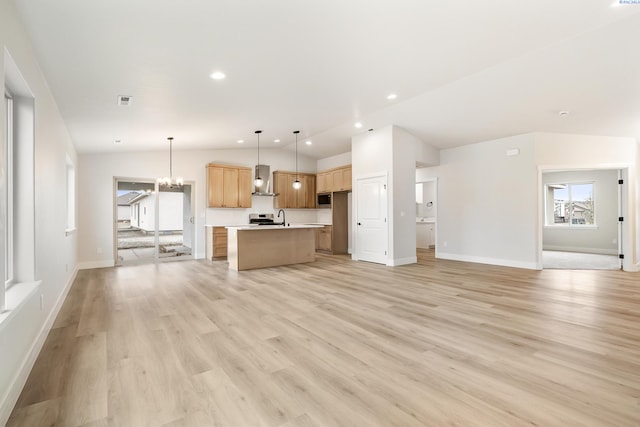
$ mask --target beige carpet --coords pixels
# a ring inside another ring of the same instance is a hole
[[[604,270],[615,270],[620,269],[620,259],[614,255],[608,255],[581,253],[554,251],[543,251],[543,269],[581,269]]]

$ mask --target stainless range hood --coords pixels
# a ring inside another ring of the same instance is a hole
[[[259,187],[255,186],[252,195],[261,196],[274,196],[278,195],[272,192],[271,182],[272,184],[271,178],[270,165],[255,165],[255,177],[261,177],[263,181],[263,185]]]

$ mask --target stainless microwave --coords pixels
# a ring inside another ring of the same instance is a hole
[[[331,208],[331,194],[329,193],[319,193],[321,194],[317,194],[317,208]]]

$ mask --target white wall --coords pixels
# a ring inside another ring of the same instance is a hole
[[[119,205],[117,208],[117,217],[118,221],[127,221],[131,219],[131,206],[127,205]]]
[[[540,133],[533,133],[484,142],[441,151],[441,166],[418,169],[415,181],[421,181],[438,176],[438,196],[436,257],[528,268],[541,268],[543,211],[542,198],[542,172],[573,168],[614,169],[625,166],[628,177],[625,190],[627,218],[636,218],[638,199],[636,195],[638,147],[635,139]],[[623,240],[625,270],[638,269],[637,252],[636,221],[624,221],[625,233],[629,238]],[[519,156],[506,156],[508,149],[519,149]]]
[[[415,184],[421,186],[423,203],[416,203],[416,217],[432,218],[436,216],[437,209],[436,188],[436,180],[431,180],[433,181],[422,182]],[[429,202],[431,204],[429,207]]]
[[[392,244],[391,255],[394,265],[399,265],[417,262],[415,238],[416,234],[415,207],[415,171],[418,153],[425,146],[420,140],[400,127],[393,126],[392,141],[392,172],[390,182],[391,193],[389,199],[393,202],[390,206],[391,215],[390,219],[391,225],[391,232],[390,236]]]
[[[350,165],[352,162],[351,152],[347,152],[342,154],[321,159],[317,160],[317,171],[320,172],[342,166]]]
[[[183,226],[183,193],[173,192],[160,192],[159,203],[159,231],[175,231],[182,230]],[[139,206],[139,220],[137,227],[148,232],[153,232],[156,227],[155,219],[156,213],[156,199],[155,194],[151,194],[137,202]]]
[[[422,160],[429,163],[435,161],[437,157],[437,150],[430,149],[420,140],[403,129],[396,126],[391,125],[386,127],[357,135],[352,138],[352,171],[354,186],[354,205],[357,205],[357,180],[363,178],[386,174],[388,187],[388,231],[389,243],[387,261],[387,265],[399,265],[416,262],[415,237],[416,230],[415,217],[415,199],[416,165],[418,156],[423,156]],[[357,240],[352,250],[357,253]],[[354,208],[353,216],[358,215]]]
[[[43,281],[34,291],[23,299],[21,304],[10,313],[4,315],[0,325],[0,426],[5,423],[26,379],[76,271],[76,233],[66,234],[66,210],[61,207],[66,199],[66,173],[67,155],[77,167],[77,156],[55,101],[42,74],[35,54],[14,7],[14,1],[0,0],[0,45],[5,47],[13,59],[35,99],[35,278]],[[4,120],[0,120],[0,134],[5,135]],[[5,70],[4,57],[0,54],[0,69]],[[1,72],[2,86],[5,85],[5,73]],[[5,112],[3,103],[1,109],[3,116]],[[40,302],[41,297],[44,304],[41,309]]]
[[[154,178],[167,175],[168,167],[168,152],[163,150],[156,152],[109,154],[81,154],[78,167],[79,191],[78,195],[79,213],[79,261],[83,268],[110,266],[114,265],[114,207],[114,176],[134,180],[144,178]],[[181,176],[186,181],[194,181],[195,198],[193,212],[195,223],[195,235],[194,254],[196,258],[204,258],[204,224],[221,225],[246,224],[250,212],[273,212],[273,197],[254,196],[252,208],[246,209],[206,209],[206,163],[218,163],[254,167],[256,149],[173,151],[173,168],[174,176]],[[260,149],[261,163],[270,165],[272,172],[276,170],[295,170],[295,153],[280,149]],[[308,212],[301,210],[287,210],[287,222],[315,222],[315,210]],[[315,173],[316,167],[316,160],[299,155],[298,166],[300,171]]]
[[[175,192],[160,192],[159,201],[159,231],[180,231],[183,227],[183,194]]]
[[[586,170],[584,171],[573,171],[551,172],[542,174],[542,181],[543,189],[546,184],[554,183],[594,182],[594,193],[596,228],[589,227],[543,226],[543,249],[548,250],[556,250],[616,255],[618,251],[618,245],[617,241],[618,235],[618,170]]]
[[[523,135],[440,151],[440,167],[418,169],[415,181],[422,181],[438,176],[438,193],[436,257],[441,258],[529,268],[535,268],[537,253],[536,224],[537,216],[536,169],[534,161],[534,135]],[[519,156],[507,156],[505,150],[519,148]]]
[[[625,256],[623,263],[623,269],[630,271],[638,271],[640,267],[638,260],[638,203],[640,199],[638,193],[638,142],[632,138],[626,138],[580,135],[540,133],[535,133],[535,161],[538,166],[539,182],[541,183],[541,172],[552,170],[583,169],[624,169],[624,174],[626,178],[623,190],[623,202],[626,217],[633,220],[623,222],[623,234],[629,238],[623,239],[623,252]],[[543,225],[542,210],[540,210],[539,219],[539,228]],[[540,234],[538,245],[542,245],[542,234]]]

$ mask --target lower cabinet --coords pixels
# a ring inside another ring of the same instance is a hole
[[[227,229],[224,227],[218,226],[220,227],[206,227],[206,258],[211,260],[225,258],[227,257]]]
[[[316,229],[316,251],[332,253],[332,225],[326,225],[321,228]]]
[[[426,249],[435,247],[435,223],[416,222],[416,247]]]

